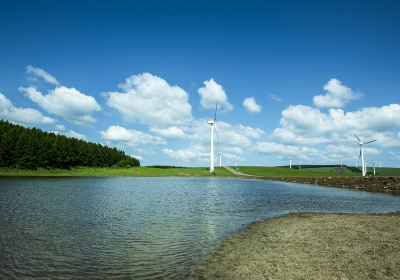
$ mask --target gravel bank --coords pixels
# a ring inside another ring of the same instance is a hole
[[[400,279],[400,214],[374,215],[334,214],[306,214],[293,214],[268,220],[254,224],[239,234],[225,239],[221,245],[206,262],[200,274],[200,279]]]
[[[299,183],[314,184],[323,186],[327,186],[348,188],[352,188],[365,191],[386,193],[394,195],[400,195],[400,177],[382,177],[378,176],[374,177],[346,177],[342,176],[332,177],[292,177],[287,176],[283,177],[257,177],[264,179],[290,182]]]

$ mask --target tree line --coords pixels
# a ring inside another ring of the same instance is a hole
[[[7,122],[9,121],[0,120],[0,167],[6,167],[32,169],[41,168],[62,168],[66,169],[79,166],[96,167],[109,167],[113,166],[124,167],[129,167],[140,166],[139,160],[127,155],[122,151],[115,148],[111,148],[97,143],[92,143],[74,138],[69,138],[63,135],[59,135],[49,132],[45,132],[36,128],[27,128]]]

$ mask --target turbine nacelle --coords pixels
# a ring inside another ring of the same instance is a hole
[[[208,120],[208,124],[213,125],[215,124],[215,121],[214,120],[210,120],[209,122]]]

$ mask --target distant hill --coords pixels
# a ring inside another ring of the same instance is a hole
[[[65,136],[47,132],[34,128],[28,128],[18,125],[12,124],[6,121],[0,120],[0,167],[23,168],[27,169],[44,168],[67,168],[80,166],[101,167],[105,167],[118,166],[122,167],[135,166],[140,166],[139,160],[127,155],[122,151],[115,148],[111,148],[100,144],[88,142],[74,138],[69,138]]]

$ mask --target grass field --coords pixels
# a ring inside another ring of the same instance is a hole
[[[82,167],[80,168],[73,168],[69,170],[63,169],[44,169],[32,170],[16,169],[4,168],[0,169],[0,176],[146,176],[150,177],[167,176],[198,176],[202,177],[211,176],[208,168],[204,167],[189,168],[185,167],[145,167],[123,168],[100,168]],[[215,168],[215,176],[234,176],[233,174],[223,168]]]
[[[315,167],[307,166],[301,169],[284,167],[272,167],[250,166],[242,166],[239,171],[247,174],[259,176],[273,177],[290,176],[336,176],[360,176],[360,172],[355,172],[358,170],[353,167],[344,167],[342,168],[334,166],[326,167]],[[376,168],[376,176],[400,176],[400,168]],[[372,168],[368,168],[368,172],[372,172]]]
[[[201,177],[214,176],[228,176],[233,177],[236,176],[223,168],[215,167],[215,174],[211,175],[207,167],[172,167],[162,166],[150,167],[118,168],[95,168],[87,167],[73,168],[69,170],[65,169],[47,169],[41,168],[37,170],[32,170],[5,168],[0,168],[0,176],[139,176],[152,177],[175,176],[183,177],[188,176],[197,176]],[[281,167],[242,166],[239,171],[251,175],[271,177],[312,176],[316,176],[320,177],[327,176],[360,176],[360,172],[353,167],[344,167],[342,168],[333,166],[325,167],[319,167],[305,166],[301,169]],[[400,176],[400,168],[376,168],[377,176]]]

